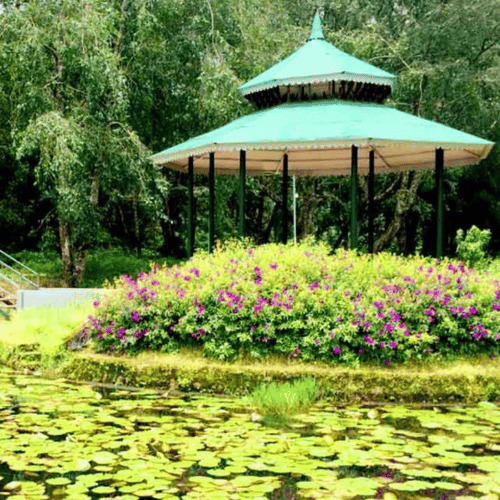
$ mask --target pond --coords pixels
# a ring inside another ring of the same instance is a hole
[[[472,407],[415,407],[395,405],[373,406],[335,406],[330,403],[318,403],[307,412],[290,419],[285,425],[266,420],[258,420],[248,402],[224,397],[193,395],[180,398],[148,390],[135,391],[113,390],[22,375],[0,368],[0,498],[19,499],[189,499],[351,499],[495,499],[500,492],[500,410],[495,404],[485,403]]]

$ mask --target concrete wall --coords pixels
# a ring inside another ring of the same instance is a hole
[[[103,289],[95,289],[49,288],[41,288],[37,290],[22,290],[18,291],[17,300],[17,310],[36,307],[63,307],[72,303],[79,302],[93,302],[100,299],[109,290]]]

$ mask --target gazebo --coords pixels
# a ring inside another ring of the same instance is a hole
[[[238,233],[241,238],[245,236],[245,175],[283,174],[283,242],[287,242],[288,175],[351,175],[350,248],[356,248],[358,231],[357,196],[358,175],[368,175],[370,251],[373,251],[373,205],[375,173],[392,173],[410,170],[435,169],[437,192],[437,242],[436,255],[439,259],[443,253],[443,168],[476,164],[488,156],[493,143],[444,125],[408,114],[382,104],[392,90],[395,76],[341,51],[324,39],[319,14],[315,14],[309,41],[288,57],[240,87],[240,92],[255,105],[257,111],[233,121],[224,126],[153,155],[152,162],[188,174],[188,255],[194,252],[194,199],[193,194],[194,174],[209,174],[209,251],[213,251],[215,239],[215,174],[239,174],[239,216]]]

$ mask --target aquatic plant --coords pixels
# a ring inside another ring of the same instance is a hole
[[[392,362],[420,361],[435,356],[487,354],[497,355],[500,338],[500,281],[497,276],[467,268],[460,262],[446,259],[439,261],[418,256],[398,257],[390,254],[362,255],[342,250],[332,253],[326,245],[307,242],[288,246],[272,244],[253,248],[235,242],[218,248],[214,254],[199,252],[186,264],[166,268],[156,265],[148,272],[140,273],[137,281],[125,275],[118,284],[119,292],[106,303],[95,303],[95,310],[81,332],[91,338],[96,351],[110,353],[124,351],[132,353],[147,350],[174,352],[181,346],[201,346],[204,355],[223,360],[245,355],[257,359],[271,355],[284,355],[291,359],[312,360],[355,365],[365,361],[373,361],[390,366]]]
[[[309,378],[304,378],[292,382],[278,383],[274,382],[267,384],[263,384],[254,391],[250,396],[251,401],[257,408],[261,414],[277,416],[286,416],[303,410],[310,406],[316,399],[319,393],[319,387],[315,379]]]

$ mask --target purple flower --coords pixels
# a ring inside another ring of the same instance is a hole
[[[127,295],[127,299],[130,300],[132,300],[134,296],[133,292],[129,292]]]
[[[189,270],[189,272],[194,274],[198,279],[200,275],[200,273],[199,269],[195,268],[193,268]]]
[[[256,327],[255,325],[251,325],[249,329],[249,330],[253,332],[254,330],[255,332]]]
[[[388,333],[392,333],[394,329],[394,326],[390,324],[384,324],[383,329],[384,331]]]
[[[371,325],[369,321],[365,321],[363,324],[363,326],[365,329],[369,329]]]
[[[100,303],[99,301],[95,301],[94,303],[93,301],[93,306],[97,308],[98,306],[99,308]]]
[[[345,290],[344,292],[344,296],[348,297],[348,295],[349,297],[351,292],[349,290]]]
[[[260,275],[261,273],[261,268],[259,266],[255,266],[257,267],[254,267],[254,272],[255,270],[256,275]]]
[[[471,315],[476,315],[478,312],[476,308],[472,306],[470,308],[469,306],[468,313]]]
[[[382,309],[383,307],[383,302],[379,301],[375,301],[373,304],[376,309]]]
[[[136,323],[139,323],[140,321],[140,313],[138,311],[134,311],[131,316],[131,320]]]
[[[157,280],[152,280],[151,283],[152,286],[157,286],[161,283]]]
[[[380,310],[377,314],[377,316],[379,319],[383,319],[385,316],[386,315],[382,312]]]
[[[389,347],[393,349],[396,349],[398,344],[396,343],[398,342],[392,341],[389,343]]]
[[[365,336],[364,339],[365,340],[367,344],[372,345],[374,344],[374,340],[370,337],[369,336]]]
[[[204,312],[205,308],[203,305],[199,305],[197,309],[197,314],[200,315]]]
[[[390,361],[391,360],[387,359],[383,362],[388,366],[390,365]]]
[[[333,350],[333,352],[335,355],[339,355],[341,352],[341,348],[340,346],[336,346]]]
[[[332,331],[329,332],[329,337],[333,339],[335,337],[335,333]]]
[[[358,351],[359,354],[362,354],[364,352],[362,348],[361,347]]]
[[[498,303],[494,303],[492,306],[492,309],[496,311],[499,310],[500,310],[500,305]]]
[[[278,265],[279,264],[274,263],[269,265],[270,269],[275,270],[277,269]]]
[[[378,347],[382,349],[385,348],[385,344],[384,342],[380,342],[378,345]]]
[[[267,338],[265,337],[264,337],[260,340],[264,343],[268,342],[267,341]]]
[[[319,288],[319,284],[316,280],[313,284],[309,285],[308,286],[309,289],[312,290]]]
[[[343,320],[343,318],[340,314],[339,317],[338,315],[336,319],[337,321],[338,322],[342,322]]]
[[[186,275],[186,276],[183,277],[184,281],[188,281],[187,282],[191,280],[191,277]]]
[[[111,334],[113,330],[112,329],[111,327],[106,327],[105,330],[106,333]]]
[[[319,339],[315,339],[314,342],[315,345],[320,345],[321,343],[321,341]]]

